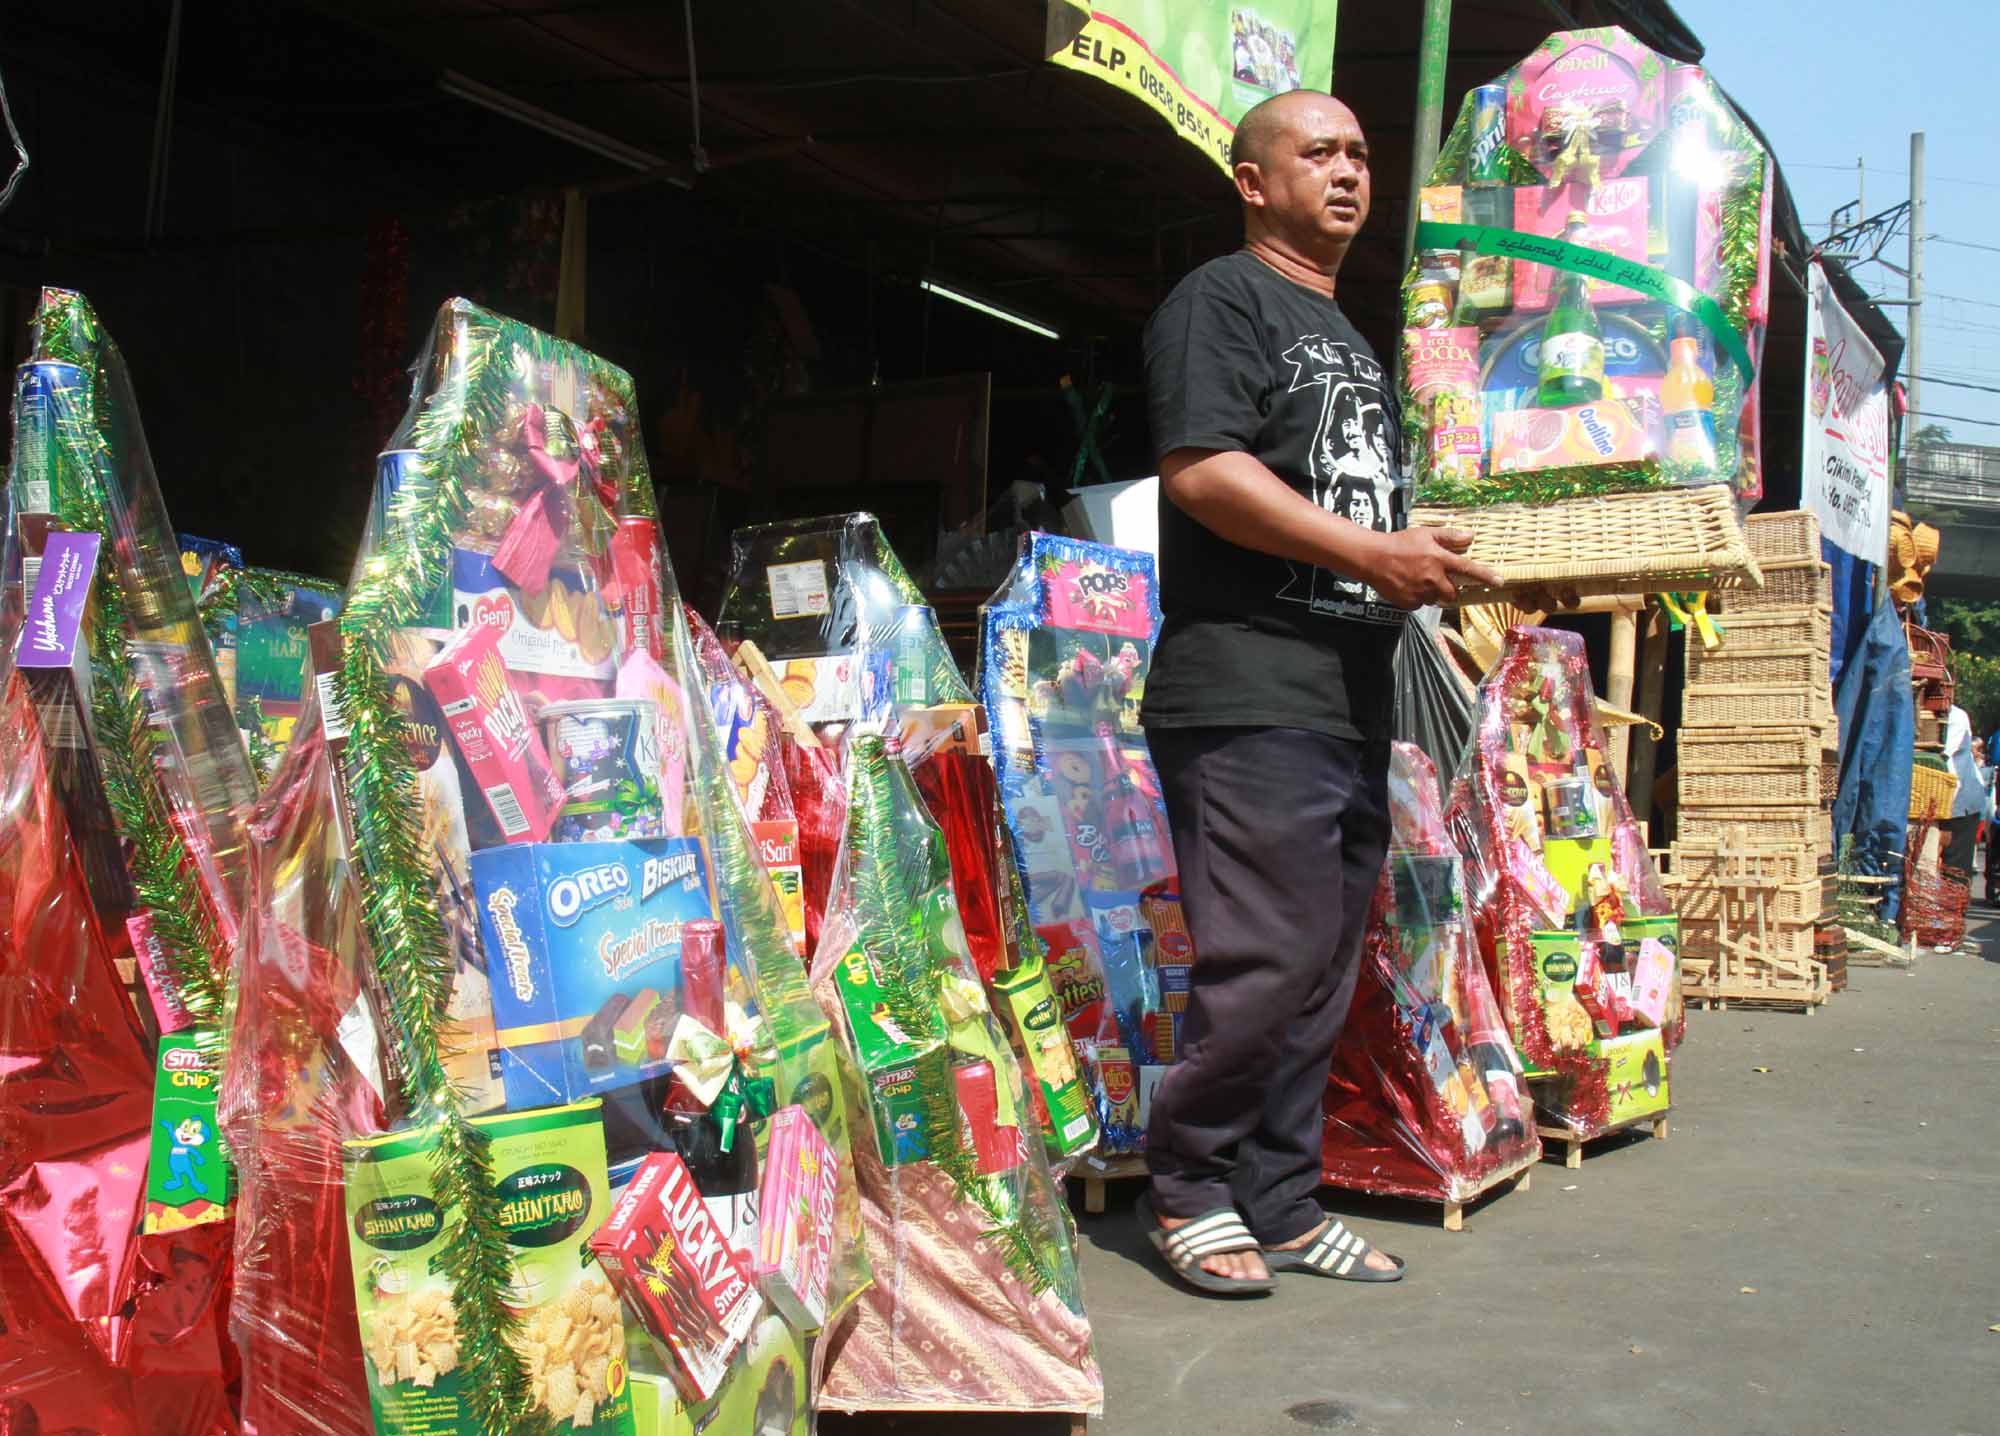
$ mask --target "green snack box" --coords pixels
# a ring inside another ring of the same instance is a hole
[[[1077,1070],[1071,1038],[1049,982],[1043,958],[1037,953],[993,980],[994,992],[1003,998],[1006,1017],[1039,1090],[1049,1123],[1044,1133],[1046,1150],[1054,1157],[1068,1156],[1093,1145],[1098,1134],[1091,1100]]]
[[[227,1218],[234,1175],[216,1125],[217,1090],[215,1072],[198,1050],[193,1035],[186,1031],[162,1035],[157,1058],[151,1143],[142,1231],[147,1234],[175,1231]]]
[[[600,1103],[591,1101],[473,1119],[487,1135],[514,1271],[507,1303],[522,1315],[515,1342],[527,1370],[532,1394],[559,1432],[634,1436],[623,1317],[618,1300],[589,1251],[588,1241],[611,1211]],[[346,1193],[350,1253],[372,1410],[378,1436],[474,1436],[478,1428],[464,1407],[458,1325],[449,1281],[437,1262],[456,1214],[433,1200],[430,1171],[436,1134],[427,1128],[346,1144]]]
[[[1668,1065],[1661,1034],[1657,1029],[1641,1029],[1595,1043],[1592,1053],[1608,1063],[1605,1080],[1609,1096],[1608,1125],[1615,1126],[1665,1111],[1670,1107]]]

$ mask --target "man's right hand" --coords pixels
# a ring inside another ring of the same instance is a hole
[[[1429,605],[1451,605],[1457,601],[1457,582],[1464,579],[1492,589],[1501,585],[1501,575],[1493,568],[1463,556],[1472,545],[1474,534],[1462,530],[1421,527],[1376,536],[1372,559],[1362,576],[1386,601],[1399,608],[1413,610]]]

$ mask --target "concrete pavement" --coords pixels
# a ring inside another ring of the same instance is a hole
[[[1526,1193],[1504,1193],[1468,1213],[1463,1234],[1444,1233],[1435,1208],[1327,1191],[1322,1200],[1411,1265],[1404,1283],[1379,1287],[1288,1276],[1274,1297],[1244,1302],[1205,1301],[1171,1282],[1132,1218],[1136,1183],[1113,1188],[1108,1214],[1082,1220],[1086,1286],[1107,1387],[1106,1414],[1091,1430],[1117,1436],[1295,1436],[1318,1430],[1422,1436],[1450,1433],[1870,1433],[2000,1436],[2000,1275],[2000,924],[1985,922],[1983,951],[1919,959],[1914,972],[1862,967],[1817,1015],[1770,1011],[1695,1012],[1675,1065],[1672,1137],[1616,1139],[1592,1148],[1578,1172],[1544,1160]],[[1068,1429],[1037,1418],[906,1418],[824,1422],[823,1431],[1032,1435]]]

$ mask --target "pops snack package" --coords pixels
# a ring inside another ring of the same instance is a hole
[[[718,1391],[733,1356],[756,1320],[763,1303],[747,1258],[722,1237],[685,1164],[675,1153],[655,1152],[645,1158],[611,1214],[590,1244],[639,1326],[672,1354],[671,1373],[684,1398],[705,1401]]]
[[[533,1398],[559,1431],[626,1436],[633,1432],[623,1319],[615,1293],[592,1254],[591,1241],[612,1211],[599,1103],[588,1103],[474,1119],[487,1136],[512,1268],[508,1302],[522,1318],[512,1341],[527,1370]],[[347,1144],[346,1207],[358,1315],[377,1436],[472,1436],[477,1429],[465,1408],[459,1315],[436,1261],[457,1213],[435,1201],[430,1172],[435,1133],[418,1129]]]
[[[792,1105],[779,1110],[771,1120],[759,1194],[759,1224],[753,1271],[768,1300],[800,1331],[817,1331],[825,1321],[835,1228],[839,1157],[802,1106]]]
[[[508,667],[500,653],[501,630],[487,623],[476,623],[453,639],[425,670],[425,683],[438,703],[458,753],[468,767],[507,843],[538,843],[547,840],[564,798],[545,749],[520,697],[509,682]]]

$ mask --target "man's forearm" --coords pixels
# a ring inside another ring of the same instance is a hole
[[[1239,451],[1208,452],[1183,450],[1168,455],[1162,466],[1162,483],[1171,502],[1218,536],[1241,547],[1332,570],[1354,579],[1369,578],[1377,535],[1312,503],[1250,454]]]

